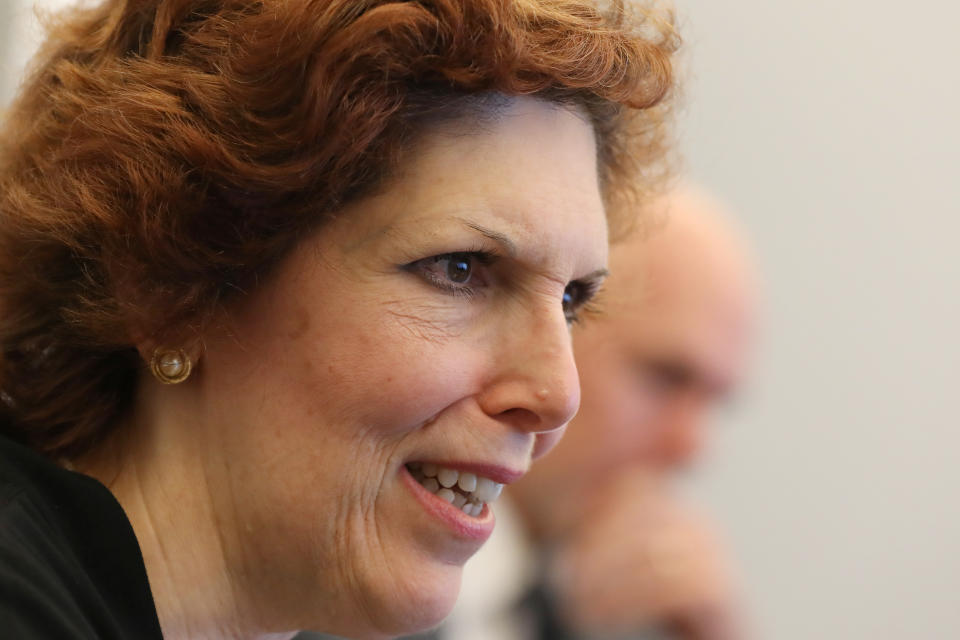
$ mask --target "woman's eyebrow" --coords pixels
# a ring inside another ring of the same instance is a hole
[[[501,246],[510,258],[516,257],[518,251],[515,242],[506,235],[498,231],[493,230],[471,221],[460,218],[457,218],[469,228],[478,232]]]
[[[599,283],[606,279],[609,275],[609,270],[605,268],[601,268],[594,271],[578,279],[581,280],[591,282],[595,282]]]

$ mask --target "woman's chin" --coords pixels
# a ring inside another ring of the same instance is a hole
[[[390,599],[380,611],[393,612],[390,620],[383,620],[382,630],[387,636],[407,635],[427,630],[437,626],[443,621],[453,608],[460,590],[462,567],[454,565],[444,565],[440,570],[428,571],[419,571],[402,585],[398,585],[392,593],[386,594]]]

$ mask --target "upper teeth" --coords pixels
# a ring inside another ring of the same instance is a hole
[[[501,493],[503,485],[485,477],[469,472],[463,472],[429,463],[410,463],[409,467],[413,476],[429,491],[460,508],[469,515],[476,516],[480,514],[484,504],[495,500]]]

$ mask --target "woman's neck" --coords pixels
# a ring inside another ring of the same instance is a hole
[[[281,640],[293,637],[295,633],[268,634],[256,631],[258,626],[250,617],[258,607],[244,595],[249,592],[236,582],[231,558],[239,555],[238,543],[230,534],[236,528],[215,505],[214,490],[201,450],[202,444],[183,436],[185,429],[165,428],[132,420],[118,428],[112,438],[93,453],[74,461],[77,470],[97,478],[110,490],[123,508],[135,532],[142,554],[164,638],[168,640],[219,639]]]

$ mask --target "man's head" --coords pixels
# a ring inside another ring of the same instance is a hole
[[[599,485],[614,473],[637,466],[659,476],[687,465],[702,447],[710,410],[725,400],[740,382],[750,349],[755,313],[755,283],[743,243],[715,203],[696,191],[681,188],[656,203],[657,215],[665,218],[665,226],[648,237],[636,235],[611,249],[611,277],[600,301],[600,313],[575,330],[574,343],[582,390],[581,408],[560,444],[511,490],[536,535],[551,539],[586,515]]]

